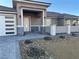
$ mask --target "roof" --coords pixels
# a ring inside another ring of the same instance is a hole
[[[65,13],[61,14],[63,13],[53,12],[47,12],[47,17],[54,18],[79,18],[79,16],[68,14]]]
[[[16,10],[12,8],[3,6],[0,5],[0,11],[7,11],[12,12],[16,12]]]
[[[44,2],[36,1],[31,0],[31,2],[41,3],[51,5],[51,3]],[[28,0],[26,0],[26,1],[27,1]]]
[[[64,17],[79,17],[79,16],[69,14],[63,13]]]
[[[30,0],[31,1],[25,0],[21,1],[23,0],[13,0],[14,4],[17,2],[24,2],[37,4],[42,5],[48,6],[48,7],[52,4],[50,3],[42,2],[38,1],[34,1]]]
[[[59,13],[55,12],[47,12],[47,17],[54,18],[63,18],[63,15]]]

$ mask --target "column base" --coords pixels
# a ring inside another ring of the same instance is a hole
[[[24,27],[17,27],[17,35],[23,36],[24,34]]]

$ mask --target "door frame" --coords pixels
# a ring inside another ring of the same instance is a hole
[[[31,30],[31,16],[25,16],[29,18],[29,33]],[[24,21],[24,17],[23,15],[23,19]],[[23,25],[23,27],[24,27],[24,26]]]

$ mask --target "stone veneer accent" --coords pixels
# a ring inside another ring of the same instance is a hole
[[[17,27],[17,35],[24,35],[24,27]]]
[[[37,33],[35,32],[40,33],[44,33],[42,34],[46,33],[50,33],[50,28],[48,27],[40,27],[40,32],[38,27],[31,27],[31,32],[34,33],[34,32]],[[24,27],[17,27],[17,35],[23,36],[24,34]]]
[[[40,32],[38,27],[31,27],[31,32]]]

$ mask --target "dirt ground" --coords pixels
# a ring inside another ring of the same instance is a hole
[[[57,59],[79,59],[79,38],[73,38],[75,37],[71,38],[68,40],[59,40],[55,41],[51,40],[47,41],[43,40],[35,40],[33,44],[32,42],[32,45],[39,45],[44,48],[45,48],[47,52],[51,55],[52,55]],[[25,47],[23,45],[20,46]],[[24,53],[22,54],[26,55]],[[21,50],[23,49],[22,47]],[[24,50],[22,51],[24,52]],[[24,57],[26,56],[22,56]],[[24,49],[25,49],[25,48],[24,47]],[[24,59],[25,58],[23,58],[23,59]]]

